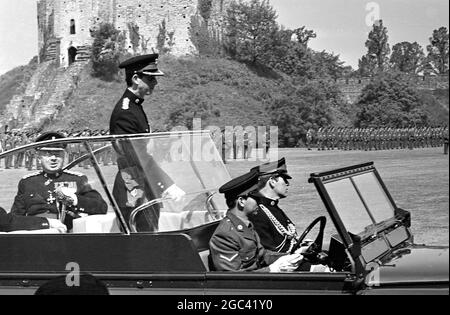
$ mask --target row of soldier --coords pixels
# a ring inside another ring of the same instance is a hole
[[[20,131],[14,130],[0,133],[0,153],[24,146],[28,144],[34,143],[35,139],[42,134],[29,131]],[[35,154],[32,150],[26,150],[9,156],[6,158],[0,161],[0,168],[9,169],[15,168],[13,169],[27,168],[28,170],[39,169],[41,168]],[[108,135],[110,131],[104,130],[95,130],[85,129],[81,131],[72,131],[68,132],[63,130],[57,131],[68,137],[76,138],[77,137],[87,137]],[[70,144],[67,149],[68,153],[69,163],[70,163],[87,153],[86,149],[83,144]],[[113,150],[109,150],[104,152],[98,156],[99,162],[104,164],[105,166],[111,164],[115,165],[116,163]],[[86,169],[90,168],[90,161],[86,160],[80,165]],[[93,148],[95,150],[101,147],[102,143],[100,143]]]
[[[384,127],[380,128],[363,128],[333,127],[321,128],[316,131],[311,129],[307,131],[306,140],[307,149],[311,150],[314,146],[319,150],[366,150],[364,151],[377,150],[412,149],[417,148],[438,147],[445,146],[448,141],[448,126],[440,127],[421,127],[399,128]]]

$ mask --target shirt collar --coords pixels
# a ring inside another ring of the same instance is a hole
[[[129,89],[127,89],[123,97],[124,99],[125,97],[129,99],[131,104],[133,104],[142,105],[142,104],[144,101],[145,100],[139,97],[135,94]]]
[[[277,206],[278,206],[279,200],[275,200],[264,196],[259,192],[258,192],[254,195],[260,200],[256,200],[259,202],[257,203],[263,203],[264,205]]]

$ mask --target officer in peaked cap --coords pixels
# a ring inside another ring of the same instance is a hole
[[[66,138],[62,133],[58,132],[47,132],[37,137],[35,141],[36,143],[54,140],[62,139]],[[67,144],[61,143],[50,143],[48,144],[47,144],[43,147],[39,147],[36,149],[41,150],[53,150],[57,151],[60,150],[64,150],[67,146]]]
[[[106,214],[107,210],[107,205],[99,193],[91,188],[88,179],[85,175],[65,170],[63,168],[66,156],[66,144],[48,142],[37,148],[38,156],[43,170],[38,172],[32,173],[26,176],[19,182],[18,189],[11,211],[14,215],[29,216],[37,216],[49,218],[58,219],[66,225],[69,230],[72,228],[72,220],[85,215],[102,214]],[[62,134],[55,132],[43,133],[35,142],[42,142],[66,138]]]
[[[143,109],[142,105],[146,97],[151,95],[157,84],[156,77],[165,75],[158,68],[158,54],[147,55],[134,57],[120,64],[119,68],[124,69],[126,74],[127,89],[122,97],[117,104],[112,114],[110,122],[110,132],[112,135],[123,134],[137,134],[148,133],[151,131],[147,117]]]
[[[277,175],[287,180],[292,179],[292,178],[288,173],[287,169],[286,160],[285,158],[280,159],[280,160],[263,164],[254,168],[251,170],[257,172],[260,177],[262,176],[273,175]]]
[[[279,206],[279,200],[287,197],[290,185],[288,180],[293,178],[288,174],[285,157],[281,160],[261,165],[252,169],[258,176],[259,181],[257,193],[253,195],[259,206],[259,211],[254,215],[249,218],[261,239],[261,242],[264,247],[273,251],[284,253],[290,253],[298,244],[298,235],[295,224],[289,218],[283,210]]]
[[[120,148],[116,147],[118,171],[114,185],[113,194],[127,222],[132,211],[143,203],[145,199],[152,200],[158,198],[171,198],[176,201],[180,201],[185,194],[161,168],[147,152],[146,143],[141,142],[140,146],[128,147],[123,143]],[[158,54],[147,55],[134,57],[122,63],[119,67],[125,70],[126,75],[127,89],[113,110],[110,122],[110,135],[133,134],[149,134],[151,130],[147,117],[142,106],[146,97],[151,95],[157,84],[157,77],[165,74],[158,69]],[[159,206],[155,205],[152,209],[147,209],[139,213],[136,219],[138,231],[158,231]],[[133,154],[137,154],[141,157],[147,157],[147,161],[141,160],[140,166],[132,162],[138,160]],[[147,172],[149,183],[138,174],[144,174],[143,167]],[[139,185],[126,185],[131,182]],[[139,195],[144,198],[135,198]]]
[[[261,245],[260,239],[249,219],[257,211],[258,206],[252,195],[255,190],[258,186],[258,172],[251,171],[227,183],[221,187],[219,191],[225,195],[226,201],[229,208],[226,217],[222,220],[211,239],[209,244],[211,255],[210,268],[219,271],[266,271],[271,272],[292,271],[296,269],[298,262],[302,259],[301,255],[288,255],[267,250]]]

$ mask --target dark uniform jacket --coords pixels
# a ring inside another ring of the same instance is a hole
[[[49,229],[49,224],[46,218],[33,217],[27,217],[19,216],[11,214],[7,214],[4,209],[0,208],[0,232],[23,231],[21,230],[27,231],[32,230]]]
[[[174,184],[171,178],[160,168],[151,155],[147,154],[147,142],[145,139],[139,146],[135,140],[132,145],[128,145],[125,141],[120,144],[120,147],[115,146],[118,157],[117,161],[119,172],[116,178],[113,190],[113,194],[127,222],[133,209],[147,201],[160,198],[163,192]],[[139,134],[150,133],[150,128],[148,120],[142,106],[143,100],[127,89],[124,94],[115,107],[112,114],[110,122],[110,135],[133,134]],[[153,231],[158,229],[159,211],[159,206],[157,205],[145,211],[137,216],[138,231]],[[146,161],[138,160],[137,156],[141,157],[146,156]]]
[[[137,134],[150,133],[150,128],[148,120],[142,106],[144,100],[138,97],[128,89],[127,89],[122,97],[116,105],[111,116],[110,123],[110,135],[133,134]]]
[[[278,205],[278,201],[267,198],[261,195],[258,195],[258,200],[259,208],[257,214],[251,216],[249,219],[253,224],[255,229],[260,237],[262,245],[266,248],[278,252],[287,253],[292,246],[291,242],[297,243],[297,235],[288,235],[282,230],[278,228],[266,213],[267,209],[271,213],[276,220],[280,224],[289,232],[289,226],[291,226],[291,230],[296,227],[293,223]]]
[[[224,218],[216,230],[209,243],[211,258],[215,268],[218,271],[248,271],[269,272],[269,265],[285,254],[277,253],[267,250],[262,246],[258,235],[255,231],[252,226],[249,227],[232,213],[228,212],[227,216]]]
[[[98,192],[92,189],[88,182],[87,177],[78,173],[66,171],[53,175],[47,174],[41,171],[29,175],[23,178],[19,183],[18,188],[18,192],[11,210],[12,214],[24,216],[32,216],[61,217],[61,205],[57,201],[56,189],[62,187],[75,188],[78,201],[77,206],[66,207],[67,214],[64,223],[71,230],[73,218],[78,218],[80,213],[91,215],[98,214],[106,214],[108,208],[106,203]]]

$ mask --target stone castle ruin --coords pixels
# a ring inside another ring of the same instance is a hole
[[[74,62],[88,60],[90,56],[90,48],[93,42],[91,34],[101,23],[110,23],[118,30],[125,33],[129,53],[138,54],[158,52],[163,48],[170,49],[170,53],[175,55],[194,54],[198,51],[193,42],[191,28],[194,20],[200,19],[207,24],[211,31],[220,31],[230,0],[38,0],[39,55],[40,62],[53,60],[63,67],[67,67]]]
[[[229,5],[232,0],[38,0],[37,5],[39,62],[39,66],[22,94],[15,95],[0,118],[0,126],[8,125],[12,129],[39,129],[56,117],[77,86],[78,77],[90,58],[92,45],[94,40],[91,34],[103,23],[110,23],[118,30],[123,32],[129,54],[140,54],[160,52],[169,53],[178,56],[197,53],[203,36],[220,40],[223,22]]]

